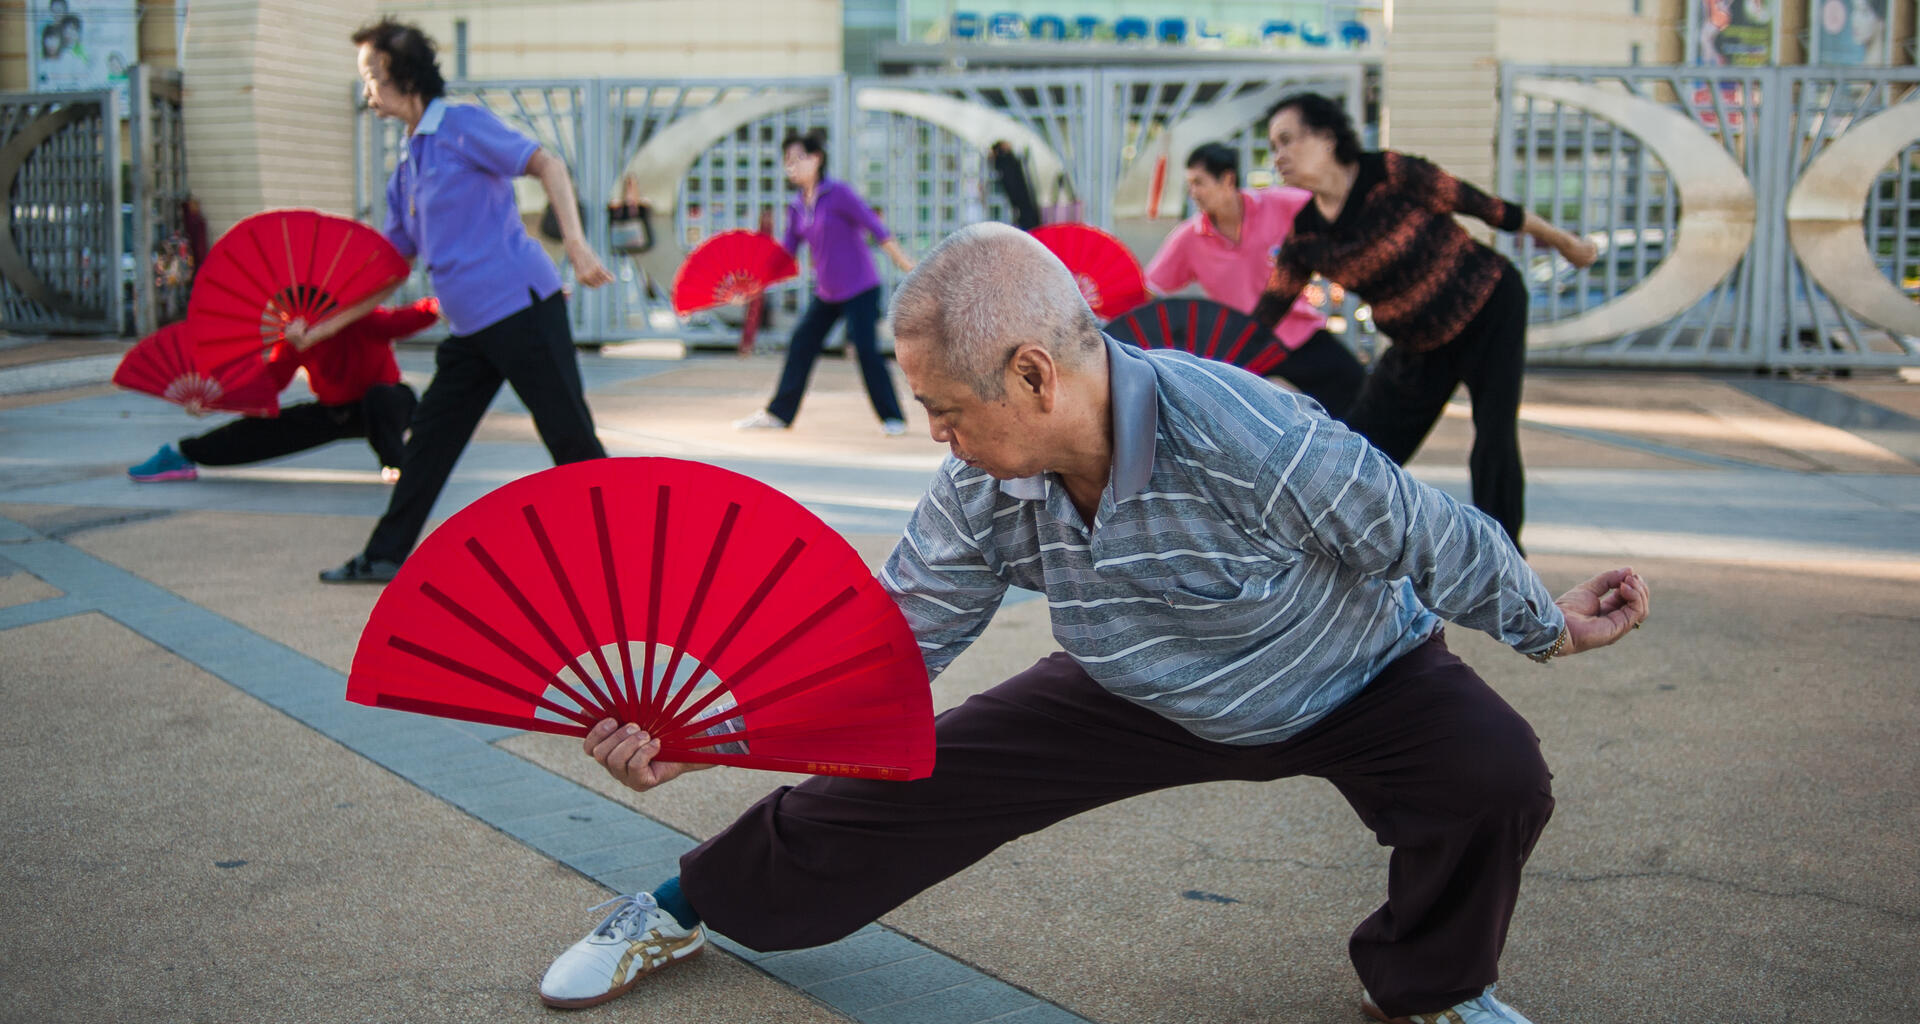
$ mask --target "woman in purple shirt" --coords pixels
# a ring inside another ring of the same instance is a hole
[[[827,157],[820,136],[811,134],[789,136],[783,143],[784,171],[799,191],[789,205],[784,247],[797,255],[800,244],[810,246],[815,280],[815,296],[793,332],[776,394],[765,409],[736,423],[737,429],[787,429],[797,414],[812,369],[828,331],[843,314],[847,317],[847,338],[857,351],[867,391],[884,433],[897,436],[905,432],[904,418],[884,357],[879,351],[875,330],[878,317],[880,280],[865,240],[870,235],[904,273],[914,266],[877,216],[847,183],[825,177]]]
[[[415,26],[384,19],[353,34],[368,108],[406,124],[406,139],[388,187],[386,236],[404,256],[424,260],[452,334],[436,350],[436,371],[412,417],[396,490],[363,551],[319,576],[324,582],[387,582],[413,548],[448,477],[503,382],[512,384],[557,465],[605,457],[587,407],[557,267],[521,225],[512,179],[525,174],[541,180],[562,228],[566,253],[580,285],[597,288],[613,279],[585,239],[570,177],[563,162],[480,106],[447,103],[433,43]],[[304,331],[310,342],[331,333],[370,309],[385,293]]]

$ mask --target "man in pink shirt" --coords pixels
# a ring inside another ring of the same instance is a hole
[[[1273,272],[1272,255],[1290,232],[1295,215],[1313,196],[1304,189],[1280,187],[1257,190],[1240,189],[1237,151],[1216,142],[1196,148],[1187,161],[1187,190],[1199,212],[1173,229],[1146,269],[1146,283],[1153,292],[1166,296],[1197,282],[1209,298],[1242,313],[1251,313]],[[1324,329],[1325,317],[1302,300],[1275,326],[1275,335],[1290,353],[1274,372],[1320,403],[1334,418],[1344,415],[1358,393],[1366,372],[1349,349]]]

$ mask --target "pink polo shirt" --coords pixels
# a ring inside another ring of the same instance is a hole
[[[1207,215],[1200,212],[1172,230],[1144,272],[1149,288],[1160,294],[1172,294],[1197,281],[1206,296],[1240,312],[1251,312],[1273,273],[1273,254],[1291,230],[1296,215],[1312,198],[1311,192],[1300,188],[1276,187],[1258,190],[1242,190],[1242,224],[1238,244],[1230,243],[1216,231]],[[1303,300],[1297,300],[1286,316],[1275,326],[1275,334],[1288,349],[1296,349],[1325,325],[1325,317]]]

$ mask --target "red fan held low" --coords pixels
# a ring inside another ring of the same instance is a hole
[[[1147,349],[1168,348],[1185,351],[1202,357],[1231,363],[1259,375],[1271,374],[1290,354],[1282,343],[1249,316],[1207,299],[1169,298],[1147,303],[1111,320],[1103,329],[1115,338]]]
[[[768,234],[741,229],[717,233],[690,252],[676,272],[671,291],[672,306],[677,314],[684,315],[733,302],[752,301],[774,284],[797,276],[799,272],[795,259]]]
[[[263,360],[236,362],[219,368],[217,373],[204,372],[197,361],[195,337],[186,322],[167,325],[138,342],[123,358],[112,378],[115,385],[155,396],[194,411],[223,411],[258,417],[273,417],[279,413],[278,388]]]
[[[1102,319],[1112,318],[1146,301],[1147,296],[1143,270],[1129,249],[1118,238],[1089,225],[1078,223],[1045,224],[1030,233],[1065,264],[1093,312]]]
[[[919,647],[896,606],[846,541],[791,498],[753,479],[699,463],[648,458],[599,460],[556,467],[503,486],[455,515],[427,538],[383,592],[361,637],[348,682],[347,697],[357,703],[578,737],[605,717],[637,725],[662,741],[661,760],[888,779],[924,778],[934,767],[931,693]]]
[[[408,278],[411,265],[379,231],[358,222],[315,210],[271,210],[241,220],[214,244],[196,275],[187,313],[199,339],[198,361],[209,373],[235,362],[263,358],[266,348],[283,339],[285,328],[297,318],[313,325]]]

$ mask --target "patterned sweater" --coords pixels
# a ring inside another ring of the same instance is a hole
[[[1452,215],[1461,212],[1507,232],[1521,229],[1526,209],[1485,193],[1420,158],[1389,151],[1362,153],[1357,180],[1337,218],[1330,224],[1313,202],[1297,215],[1292,232],[1276,254],[1274,271],[1253,317],[1270,328],[1282,318],[1315,272],[1351,290],[1369,304],[1376,324],[1397,343],[1419,352],[1437,348],[1455,339],[1479,313],[1510,264],[1501,255],[1473,240]]]

